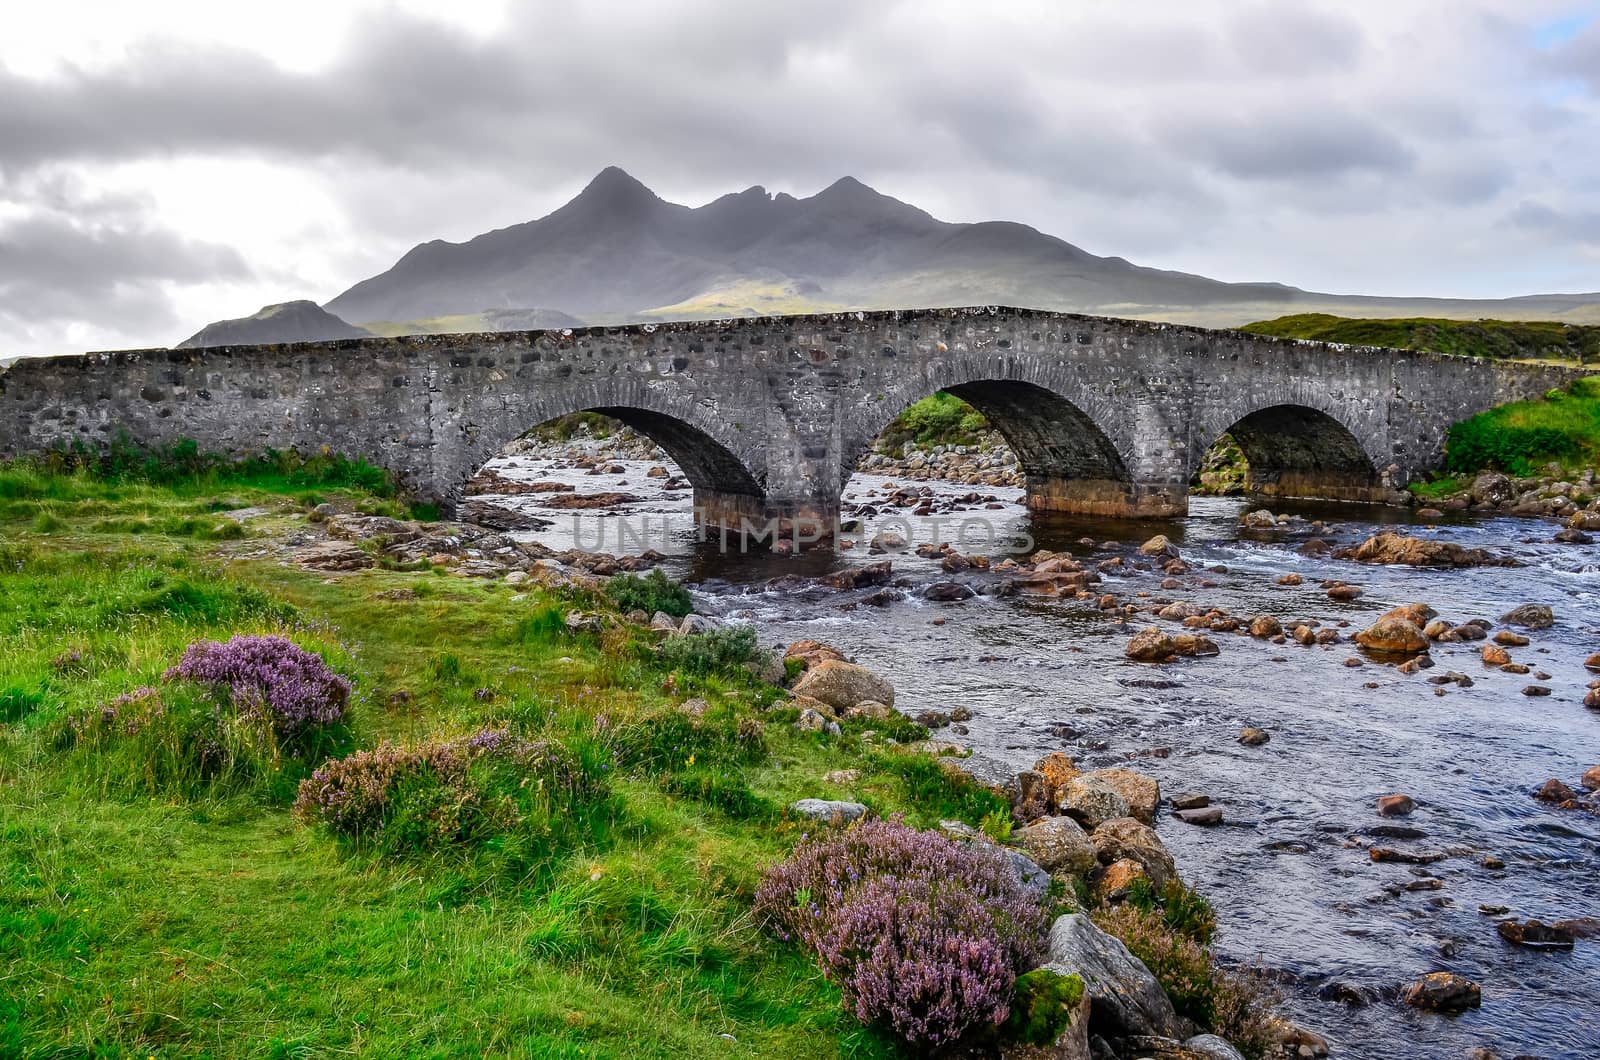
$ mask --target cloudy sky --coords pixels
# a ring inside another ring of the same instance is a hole
[[[1600,0],[1446,0],[1039,2],[668,0],[580,4],[574,0],[450,0],[446,3],[280,0],[270,3],[52,1],[6,4],[0,42],[0,357],[175,343],[208,321],[297,297],[325,301],[427,238],[458,239],[549,213],[607,164],[619,164],[669,199],[694,204],[752,185],[809,195],[845,173],[950,220],[1018,219],[1096,252],[1231,280],[1277,280],[1320,291],[1461,296],[1600,290]]]

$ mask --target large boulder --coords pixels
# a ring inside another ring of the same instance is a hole
[[[862,666],[833,659],[825,659],[808,668],[794,687],[795,694],[811,696],[841,711],[848,710],[863,702],[872,701],[893,706],[895,693],[891,683]]]
[[[1129,808],[1129,815],[1147,824],[1154,824],[1157,806],[1161,799],[1159,784],[1155,778],[1125,767],[1115,767],[1092,771],[1084,776],[1103,781],[1124,798]]]
[[[1149,627],[1132,637],[1125,649],[1125,655],[1132,660],[1143,662],[1163,662],[1178,653],[1178,646],[1172,637],[1157,627]]]
[[[849,801],[806,798],[790,804],[789,809],[791,814],[834,827],[843,827],[865,816],[869,809],[863,804]]]
[[[1139,549],[1140,554],[1162,560],[1167,560],[1179,558],[1179,551],[1165,535],[1157,534],[1142,544]]]
[[[1097,855],[1088,835],[1076,821],[1066,816],[1040,818],[1029,826],[1012,831],[1012,840],[1026,852],[1041,868],[1051,873],[1064,872],[1076,876],[1083,876],[1093,869],[1097,862]]]
[[[1458,1012],[1479,1006],[1481,1002],[1481,990],[1478,984],[1454,973],[1441,971],[1424,975],[1409,985],[1402,994],[1402,999],[1408,1004],[1426,1010],[1444,1012]]]
[[[1106,865],[1125,860],[1132,860],[1142,867],[1159,895],[1169,882],[1178,878],[1175,862],[1162,843],[1154,829],[1131,817],[1123,817],[1105,821],[1095,828],[1089,838],[1098,860]]]
[[[1513,625],[1535,630],[1550,628],[1555,622],[1553,611],[1549,606],[1541,604],[1525,604],[1511,610],[1501,617],[1500,621],[1508,625]]]
[[[1386,617],[1380,619],[1369,628],[1357,633],[1354,639],[1369,650],[1386,654],[1411,655],[1426,653],[1430,647],[1428,639],[1416,624],[1404,618]]]
[[[1086,914],[1068,914],[1057,918],[1050,931],[1048,957],[1045,967],[1061,975],[1079,975],[1091,1000],[1092,1020],[1105,1023],[1112,1036],[1147,1035],[1176,1038],[1183,1034],[1183,1025],[1157,979],[1139,959],[1133,956],[1121,941],[1097,928]]]
[[[1475,478],[1470,488],[1471,499],[1475,503],[1497,506],[1505,504],[1517,496],[1516,484],[1506,475],[1500,472],[1484,471]]]
[[[1382,532],[1369,538],[1353,548],[1336,550],[1335,557],[1365,563],[1454,568],[1493,565],[1509,565],[1509,561],[1482,549],[1468,548],[1451,542],[1405,536],[1391,532]]]
[[[1056,803],[1064,813],[1074,818],[1092,830],[1105,821],[1121,817],[1129,817],[1131,812],[1127,802],[1115,788],[1104,780],[1084,775],[1072,779],[1054,793]]]

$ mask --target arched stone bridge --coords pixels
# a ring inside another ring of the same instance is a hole
[[[13,456],[75,439],[104,444],[122,430],[143,443],[193,438],[205,449],[239,452],[272,448],[330,449],[386,466],[424,497],[451,504],[477,469],[513,439],[549,419],[580,410],[604,412],[649,435],[672,455],[695,486],[697,504],[714,524],[738,526],[740,519],[836,516],[842,486],[883,428],[913,401],[947,389],[979,408],[1017,452],[1035,508],[1110,516],[1168,516],[1186,511],[1188,484],[1212,442],[1230,430],[1248,456],[1255,491],[1269,495],[1377,501],[1439,462],[1448,426],[1470,414],[1570,382],[1577,370],[1431,354],[1272,339],[1234,332],[998,307],[799,316],[550,331],[410,337],[192,350],[145,350],[19,361],[0,376],[0,452]]]

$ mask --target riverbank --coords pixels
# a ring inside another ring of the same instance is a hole
[[[772,936],[750,910],[763,874],[808,834],[861,813],[941,833],[977,850],[1009,850],[1006,863],[1053,915],[1084,907],[1151,963],[1123,965],[1118,982],[1147,998],[1142,1023],[1087,1013],[1065,1020],[1085,1049],[1089,1030],[1129,1055],[1191,1037],[1209,1023],[1263,1035],[1245,989],[1212,968],[1204,903],[1165,886],[1176,868],[1154,829],[1155,779],[1127,770],[1082,769],[1061,753],[1006,777],[953,767],[924,724],[841,686],[825,645],[761,648],[748,625],[685,613],[694,602],[667,583],[629,576],[659,560],[563,552],[477,525],[422,521],[336,475],[230,480],[224,470],[159,486],[13,468],[0,474],[3,541],[0,780],[8,837],[0,899],[13,925],[3,946],[8,980],[30,985],[0,1004],[0,1043],[18,1056],[68,1051],[227,1056],[318,1049],[437,1055],[898,1056],[895,1033],[856,1022],[805,952]],[[1099,931],[1083,918],[1038,951],[1074,975]],[[1251,1051],[1314,1039],[1277,1024]],[[258,675],[289,664],[304,675],[290,690]],[[209,672],[235,689],[219,700],[193,682]],[[866,673],[859,686],[892,701],[894,690]],[[268,652],[272,663],[224,663],[240,652]],[[956,710],[927,724],[960,725]]]

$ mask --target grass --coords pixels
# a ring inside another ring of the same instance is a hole
[[[1538,466],[1552,461],[1566,466],[1593,465],[1600,456],[1600,377],[1585,377],[1566,390],[1552,390],[1542,398],[1499,406],[1452,426],[1446,446],[1446,470],[1453,474],[1466,474],[1489,466],[1520,475],[1529,475]]]
[[[784,709],[765,709],[780,693],[735,665],[746,647],[726,638],[665,657],[607,601],[415,571],[366,570],[333,578],[280,563],[270,549],[321,499],[346,507],[401,504],[353,482],[291,466],[234,468],[208,461],[188,476],[75,464],[0,467],[0,1010],[0,1056],[182,1056],[875,1057],[899,1055],[893,1042],[849,1018],[809,957],[757,931],[748,910],[763,867],[785,855],[801,830],[780,809],[800,796],[853,797],[924,824],[953,815],[976,825],[996,808],[987,794],[863,743],[857,724],[838,736],[795,733]],[[486,845],[387,856],[293,819],[284,797],[309,763],[272,761],[223,785],[189,775],[143,775],[129,744],[68,745],[59,738],[68,720],[161,677],[192,640],[276,632],[320,653],[353,682],[349,746],[450,739],[490,724],[601,755],[611,778],[604,813],[524,872]],[[604,633],[569,633],[561,616],[573,606],[612,614]],[[822,774],[848,765],[864,772],[847,790],[824,784]],[[709,703],[698,726],[675,707],[691,694]],[[265,512],[242,526],[216,514],[247,505]]]
[[[1244,325],[1240,330],[1261,335],[1504,359],[1541,360],[1586,363],[1600,358],[1600,326],[1546,321],[1525,322],[1494,320],[1461,321],[1436,318],[1403,318],[1391,319],[1351,318],[1319,313],[1291,315]]]

